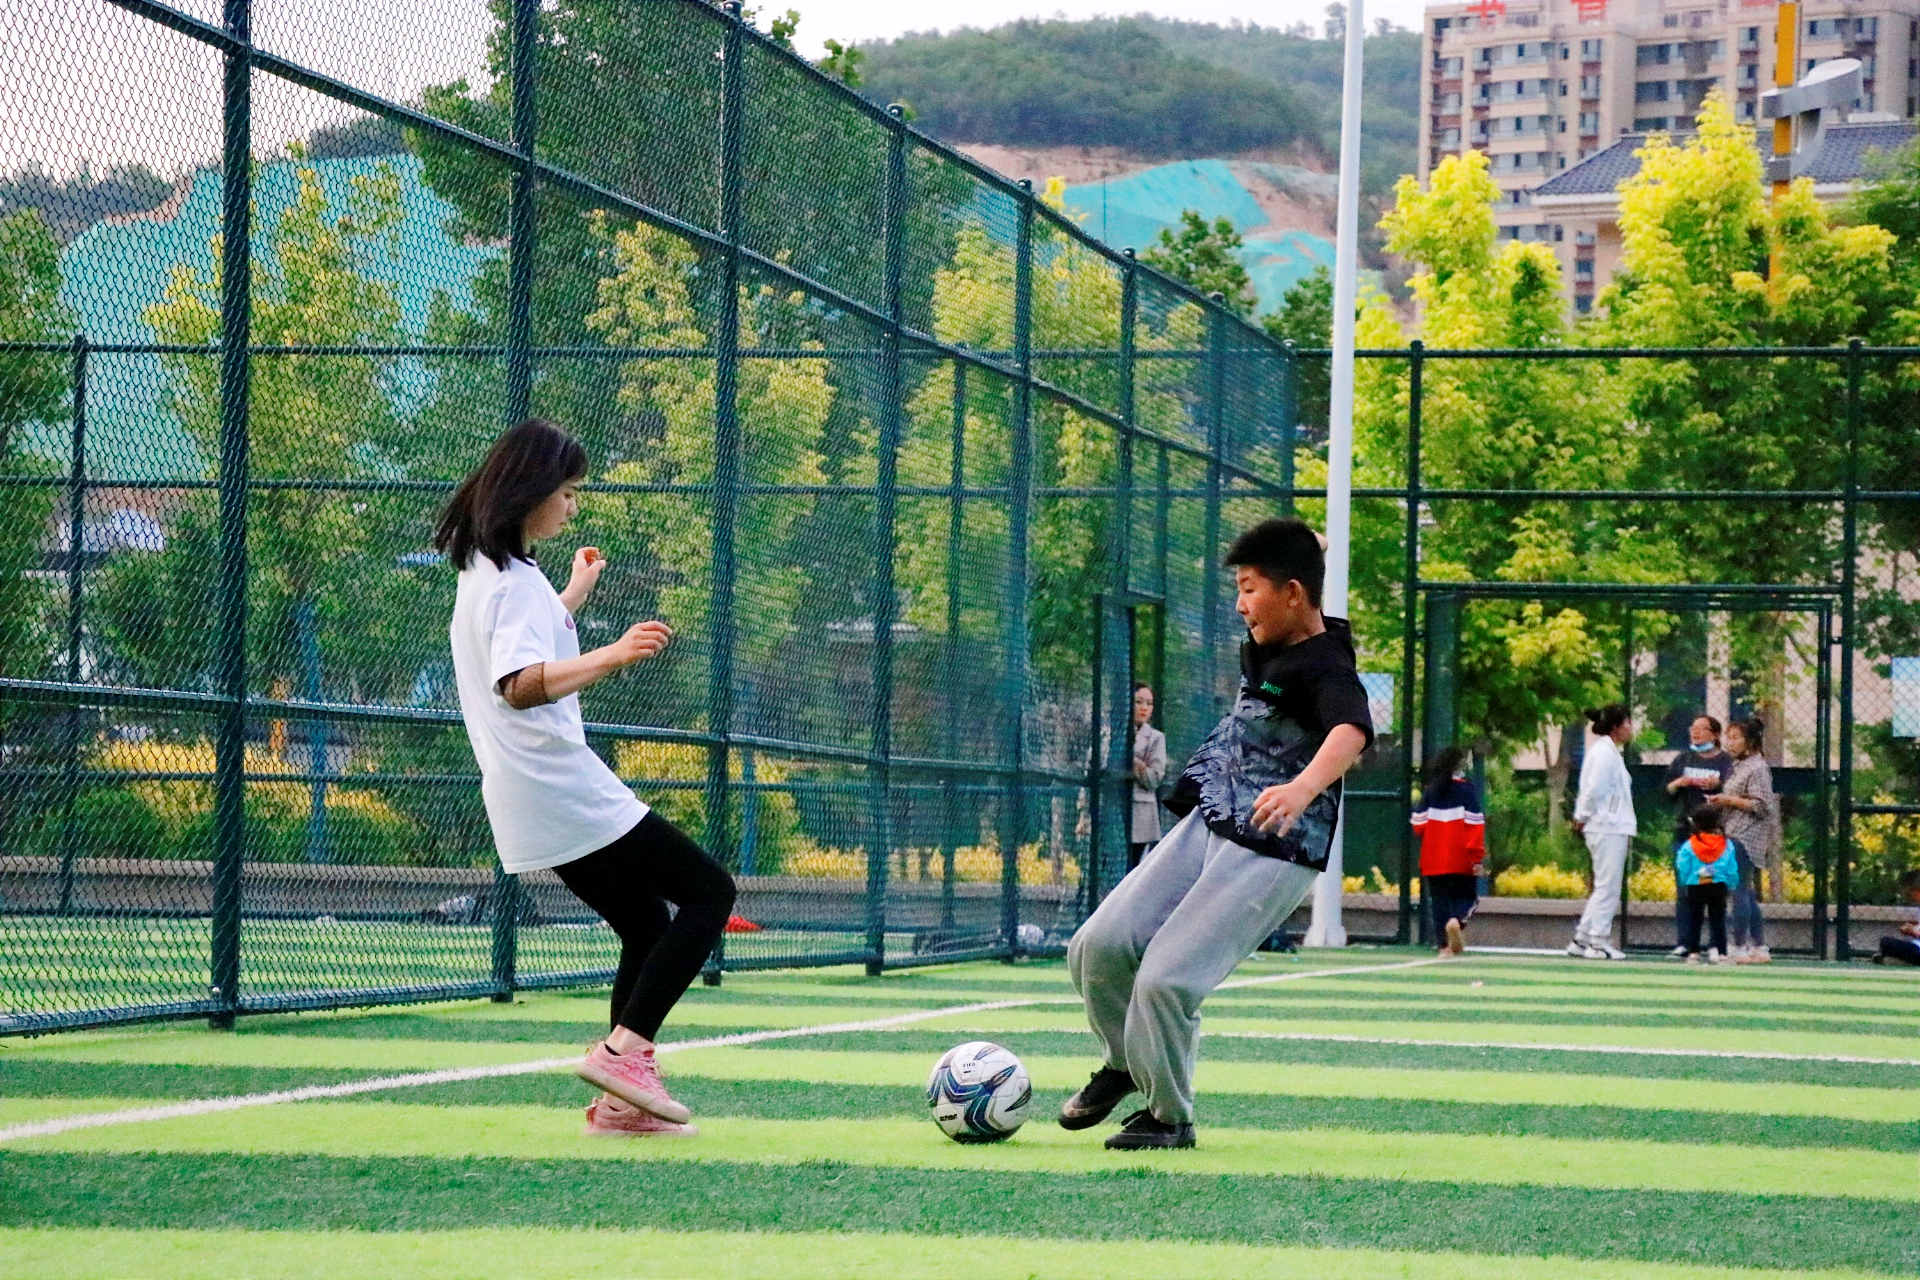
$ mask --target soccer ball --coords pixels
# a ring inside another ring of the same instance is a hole
[[[926,1095],[934,1122],[947,1136],[960,1143],[988,1143],[1007,1140],[1024,1123],[1033,1093],[1026,1068],[1013,1053],[995,1043],[977,1041],[961,1044],[942,1055],[930,1074]]]

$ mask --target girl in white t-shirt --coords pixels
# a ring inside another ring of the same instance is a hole
[[[482,793],[502,865],[510,874],[548,867],[615,930],[623,943],[612,991],[612,1030],[577,1068],[580,1075],[606,1092],[587,1110],[589,1134],[693,1135],[689,1110],[670,1096],[655,1063],[653,1036],[712,952],[732,910],[736,890],[729,874],[682,832],[642,804],[585,742],[578,691],[664,649],[673,635],[662,621],[639,622],[609,645],[581,654],[575,619],[608,563],[595,547],[576,550],[566,590],[556,593],[528,549],[559,534],[577,512],[575,487],[587,472],[587,457],[580,443],[546,420],[530,419],[506,431],[454,495],[440,519],[435,542],[460,572],[450,638],[463,717],[482,776]]]

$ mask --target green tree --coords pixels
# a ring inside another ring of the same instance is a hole
[[[1285,290],[1277,308],[1261,320],[1266,331],[1277,340],[1290,341],[1301,349],[1328,349],[1331,345],[1332,311],[1332,279],[1330,270],[1323,264]],[[1328,420],[1330,367],[1326,359],[1301,359],[1294,363],[1296,422],[1320,431]]]
[[[914,34],[865,45],[864,87],[876,101],[911,100],[929,130],[944,139],[1024,145],[1116,146],[1150,156],[1181,157],[1226,154],[1316,141],[1315,116],[1288,84],[1251,76],[1171,51],[1142,20],[1129,17],[1086,21],[1021,20],[986,31],[963,29],[946,34]]]
[[[1182,281],[1203,294],[1221,293],[1226,305],[1237,315],[1250,316],[1258,300],[1250,279],[1237,255],[1244,242],[1229,218],[1223,216],[1210,223],[1196,210],[1184,209],[1178,231],[1163,227],[1155,244],[1141,254],[1141,260]]]
[[[342,693],[377,700],[405,700],[419,664],[440,649],[416,624],[450,605],[448,585],[426,570],[397,570],[395,558],[424,541],[421,498],[395,494],[267,485],[249,495],[249,670],[261,692],[305,694],[313,646],[320,646],[323,683]],[[252,334],[258,345],[390,345],[404,339],[394,288],[373,278],[371,256],[390,245],[402,218],[399,178],[383,165],[351,180],[342,208],[333,207],[315,168],[299,167],[295,199],[263,232],[263,250],[254,256]],[[256,481],[392,480],[407,433],[393,406],[385,363],[367,356],[257,356],[253,367],[248,465]],[[156,687],[203,688],[211,655],[204,622],[216,613],[217,509],[209,493],[186,505],[172,522],[167,551],[119,556],[101,574],[101,623],[127,679]],[[211,273],[181,266],[147,318],[160,342],[197,346],[217,342],[220,330],[220,249],[216,237]],[[168,356],[173,410],[209,460],[220,457],[221,399],[218,361],[196,356]]]
[[[5,526],[0,528],[0,673],[13,676],[43,676],[59,640],[48,587],[27,575],[47,538],[56,491],[52,486],[20,485],[5,492]],[[72,315],[60,300],[59,244],[39,210],[28,207],[0,218],[0,342],[44,342],[65,340],[73,331]],[[16,476],[50,472],[48,461],[28,451],[27,430],[35,425],[57,423],[68,418],[70,383],[65,356],[17,352],[0,355],[0,469]]]
[[[1433,361],[1426,367],[1423,406],[1423,482],[1450,488],[1599,487],[1629,459],[1627,438],[1617,431],[1611,384],[1568,361]],[[1492,214],[1498,195],[1483,154],[1469,153],[1442,161],[1426,190],[1403,178],[1394,209],[1381,223],[1389,249],[1419,265],[1410,285],[1422,318],[1418,335],[1435,347],[1553,347],[1568,342],[1557,260],[1543,244],[1499,243]],[[1567,724],[1608,688],[1615,668],[1611,655],[1619,621],[1599,611],[1485,600],[1468,610],[1460,655],[1463,719],[1491,737],[1499,756],[1548,741],[1550,728]],[[1433,502],[1421,572],[1427,580],[1656,580],[1665,555],[1633,528],[1614,525],[1599,512],[1515,505],[1493,515],[1484,504]],[[1401,515],[1396,509],[1363,506],[1355,511],[1355,617],[1373,647],[1396,650],[1400,619]],[[1401,484],[1408,394],[1404,365],[1363,360],[1356,374],[1355,485]],[[1357,342],[1364,347],[1397,346],[1407,340],[1383,299],[1364,308]],[[1568,758],[1564,748],[1550,763],[1563,781]],[[1552,816],[1558,817],[1559,788],[1549,787]]]
[[[1657,135],[1642,149],[1640,173],[1622,187],[1623,270],[1600,300],[1605,315],[1593,327],[1594,342],[1632,346],[1833,345],[1858,335],[1871,343],[1906,344],[1920,336],[1920,319],[1895,268],[1892,233],[1876,225],[1836,226],[1804,179],[1771,204],[1762,193],[1762,164],[1749,130],[1735,122],[1725,101],[1714,94],[1703,107],[1698,134],[1681,143]],[[1844,445],[1845,369],[1836,361],[1626,361],[1616,373],[1625,411],[1646,441],[1622,477],[1634,487],[1831,488],[1840,484]],[[1650,504],[1627,517],[1671,544],[1685,577],[1720,581],[1830,581],[1836,547],[1831,511],[1817,504],[1727,504],[1703,522],[1696,511]],[[1864,383],[1866,472],[1887,478],[1910,470],[1914,388],[1907,370],[1870,367]],[[1792,641],[1790,620],[1750,614],[1735,628],[1732,660],[1757,682],[1764,701],[1779,699],[1783,646]],[[1913,615],[1912,606],[1882,592],[1861,614],[1884,641]],[[1868,540],[1897,527],[1875,522]]]

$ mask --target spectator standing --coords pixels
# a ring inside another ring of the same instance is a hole
[[[1763,867],[1777,896],[1782,874],[1779,808],[1768,764],[1762,753],[1764,726],[1756,717],[1729,723],[1725,732],[1724,745],[1734,762],[1722,792],[1708,797],[1708,803],[1723,813],[1725,832],[1736,841],[1740,859],[1740,882],[1732,897],[1731,939],[1733,960],[1745,964],[1769,963],[1771,958],[1764,937],[1760,875]]]
[[[1586,744],[1572,826],[1586,841],[1593,869],[1593,889],[1566,953],[1590,959],[1625,959],[1625,954],[1612,943],[1613,922],[1620,900],[1622,880],[1631,843],[1637,832],[1637,818],[1633,806],[1631,777],[1620,750],[1632,737],[1632,726],[1627,706],[1617,703],[1584,712],[1593,733]]]
[[[1690,820],[1690,835],[1677,846],[1675,858],[1679,877],[1677,890],[1684,907],[1680,945],[1684,958],[1691,963],[1701,962],[1701,928],[1704,915],[1710,927],[1710,945],[1705,957],[1709,962],[1722,963],[1727,954],[1726,907],[1730,892],[1739,885],[1737,841],[1729,840],[1724,833],[1720,809],[1703,805]]]
[[[1881,936],[1878,954],[1874,957],[1875,963],[1884,964],[1891,962],[1920,966],[1920,916],[1915,921],[1899,924],[1895,933]],[[1920,869],[1909,869],[1899,877],[1899,886],[1911,904],[1920,907]]]
[[[1423,901],[1429,910],[1434,937],[1443,956],[1460,956],[1465,952],[1464,928],[1478,903],[1478,877],[1483,871],[1485,851],[1485,821],[1477,788],[1464,772],[1466,754],[1461,747],[1447,747],[1438,752],[1428,770],[1421,804],[1410,819],[1421,841],[1420,862]]]
[[[1677,755],[1669,766],[1664,781],[1666,791],[1676,803],[1674,838],[1676,842],[1685,842],[1692,834],[1691,817],[1707,804],[1710,796],[1721,791],[1732,769],[1733,759],[1720,747],[1721,722],[1711,715],[1701,714],[1689,726],[1689,748]],[[1676,865],[1675,927],[1678,936],[1685,913],[1685,894],[1679,888],[1687,882],[1680,876]],[[1687,955],[1684,945],[1676,945],[1672,954],[1676,959]]]
[[[1132,763],[1133,781],[1129,843],[1128,870],[1137,867],[1142,857],[1162,836],[1157,788],[1165,775],[1168,763],[1165,734],[1151,723],[1155,708],[1155,695],[1150,685],[1135,684],[1133,692],[1133,727]]]

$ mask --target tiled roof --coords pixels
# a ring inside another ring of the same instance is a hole
[[[1828,129],[1823,147],[1805,172],[1818,184],[1856,181],[1868,175],[1881,156],[1889,156],[1914,139],[1916,130],[1912,121],[1833,126]]]
[[[1645,140],[1645,134],[1623,134],[1610,146],[1565,170],[1534,190],[1534,196],[1591,195],[1613,192],[1621,182],[1637,173],[1639,162],[1636,153]]]
[[[1867,176],[1877,156],[1893,153],[1916,137],[1915,121],[1890,122],[1835,125],[1828,128],[1822,147],[1804,173],[1820,184],[1851,182]],[[1533,191],[1534,196],[1606,195],[1639,170],[1636,153],[1648,134],[1624,134],[1605,149],[1562,172]],[[1763,148],[1768,144],[1765,135],[1759,139]]]

